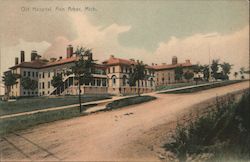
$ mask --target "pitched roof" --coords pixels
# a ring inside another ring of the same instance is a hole
[[[104,64],[109,65],[119,65],[117,64],[130,65],[135,64],[137,63],[133,60],[128,60],[119,58],[111,57],[109,59],[103,62]]]
[[[43,68],[59,65],[69,63],[76,61],[78,59],[75,57],[69,57],[71,58],[66,58],[58,60],[51,62],[49,62],[41,67],[42,68]]]
[[[165,65],[156,65],[152,66],[155,70],[159,70],[172,69],[180,66],[185,67],[192,67],[193,66],[190,62],[186,62],[186,63],[171,64]]]
[[[36,61],[33,61],[29,62],[23,62],[14,66],[10,67],[10,69],[15,69],[19,67],[27,68],[31,68],[38,69],[42,67],[45,63],[46,62]]]
[[[50,67],[64,64],[75,62],[77,59],[77,57],[69,57],[71,58],[66,58],[58,60],[51,62],[46,62],[42,60],[38,60],[27,62],[23,62],[10,68],[10,69],[14,69],[20,67],[27,68],[31,68],[38,69]],[[96,64],[94,65],[98,68],[105,68],[105,65]]]

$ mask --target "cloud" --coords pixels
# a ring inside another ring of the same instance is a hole
[[[58,57],[63,55],[65,58],[66,54],[66,46],[69,44],[73,45],[74,47],[79,46],[87,47],[93,49],[93,51],[95,55],[95,57],[101,61],[108,58],[109,55],[114,54],[121,57],[126,57],[126,55],[130,55],[132,52],[133,54],[132,50],[128,50],[120,45],[119,41],[118,40],[119,35],[130,30],[131,26],[121,26],[115,23],[110,25],[106,27],[92,25],[86,15],[78,14],[70,14],[71,19],[71,23],[75,26],[76,39],[70,41],[66,37],[60,36],[62,37],[57,37],[49,48],[44,54],[45,57],[55,56]]]
[[[239,68],[243,66],[245,67],[249,67],[249,26],[245,26],[245,27],[235,32],[225,35],[219,33],[215,33],[197,34],[184,38],[177,38],[173,36],[169,41],[159,43],[158,47],[151,58],[157,62],[164,62],[171,63],[171,56],[177,56],[181,62],[186,60],[184,59],[190,59],[194,63],[209,64],[209,50],[210,52],[211,59],[220,59],[222,63],[223,61],[228,62],[234,65],[233,69],[234,71],[239,70]]]

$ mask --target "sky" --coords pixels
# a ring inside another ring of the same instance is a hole
[[[85,0],[38,0],[34,1],[28,0],[0,0],[0,47],[1,49],[0,72],[6,71],[9,67],[14,65],[14,58],[20,56],[20,50],[25,50],[25,60],[30,60],[30,54],[31,50],[37,50],[39,54],[46,58],[55,57],[66,56],[66,46],[71,43],[74,47],[82,46],[93,49],[94,57],[101,62],[113,55],[123,58],[131,58],[143,60],[147,64],[155,63],[159,64],[164,63],[171,63],[172,56],[177,56],[180,63],[188,59],[193,63],[209,64],[209,52],[212,59],[220,59],[221,62],[229,62],[234,65],[232,71],[238,71],[241,66],[249,68],[249,2],[246,0],[213,0],[209,1],[201,0],[169,0],[165,1],[161,0],[152,1],[146,0],[127,0],[123,1],[107,0],[100,1],[96,0],[91,1]],[[0,93],[3,93],[2,88]]]

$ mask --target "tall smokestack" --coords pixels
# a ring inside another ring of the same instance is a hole
[[[31,52],[31,61],[32,61],[36,60],[37,56],[37,51],[33,50]]]
[[[15,65],[18,65],[18,57],[15,57]]]
[[[174,65],[178,63],[178,60],[176,56],[173,56],[172,59],[172,64]]]
[[[21,60],[21,63],[25,61],[25,52],[23,51],[20,52],[21,58],[20,62]]]
[[[73,53],[73,46],[72,45],[68,45],[67,50],[67,58],[68,58],[72,57]]]

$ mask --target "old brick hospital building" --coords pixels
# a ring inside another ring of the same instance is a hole
[[[15,58],[15,65],[9,68],[12,73],[20,74],[23,77],[29,77],[33,80],[37,80],[38,84],[37,89],[31,90],[27,90],[22,87],[21,81],[19,78],[16,84],[11,87],[9,96],[36,96],[65,95],[74,95],[78,93],[77,87],[79,82],[74,77],[74,75],[67,75],[63,72],[67,72],[69,68],[74,65],[74,62],[77,61],[77,56],[73,52],[73,48],[70,44],[67,48],[65,58],[61,57],[58,59],[53,58],[49,60],[44,59],[39,56],[35,50],[31,52],[31,61],[25,61],[25,51],[20,51],[20,63],[19,58]],[[115,56],[111,55],[108,59],[99,64],[95,64],[93,75],[94,78],[89,85],[81,85],[81,92],[87,94],[105,94],[105,93],[126,95],[127,94],[133,94],[137,92],[137,86],[131,88],[128,84],[129,73],[133,72],[136,61],[133,59],[128,59],[116,58]],[[139,82],[140,92],[145,93],[154,91],[156,86],[173,84],[176,83],[175,78],[175,68],[179,66],[183,66],[183,71],[192,71],[192,63],[188,60],[184,63],[178,63],[177,57],[172,57],[172,64],[163,64],[161,65],[153,64],[145,66],[145,73],[147,77]],[[51,85],[51,81],[54,75],[60,74],[61,72],[63,75],[63,85],[56,88]]]

